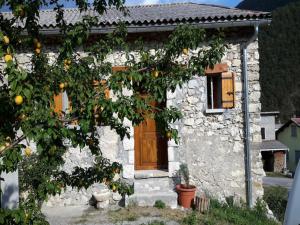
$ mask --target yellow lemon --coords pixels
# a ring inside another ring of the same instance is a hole
[[[35,51],[36,54],[40,54],[41,53],[41,49],[40,48],[36,48]]]
[[[16,105],[21,105],[23,102],[23,97],[20,95],[19,95],[15,97],[15,101]]]
[[[184,48],[182,52],[184,53],[182,54],[188,55],[189,51],[187,48]]]
[[[42,44],[38,41],[35,42],[35,46],[38,50],[39,49],[42,47]]]
[[[4,146],[0,146],[0,152],[1,152],[7,147]]]
[[[4,44],[8,45],[10,41],[8,36],[4,36],[3,39]]]
[[[28,157],[32,154],[32,151],[30,147],[26,147],[25,151],[25,155]]]
[[[159,71],[156,70],[152,72],[152,74],[156,79],[159,75]]]
[[[59,86],[60,89],[64,89],[65,88],[65,84],[64,83],[60,83]]]
[[[6,54],[4,58],[5,62],[7,63],[12,61],[12,59],[13,59],[11,54]]]
[[[172,134],[169,130],[166,135],[169,140],[172,136]]]
[[[112,191],[115,192],[116,190],[116,186],[114,184],[112,187]]]

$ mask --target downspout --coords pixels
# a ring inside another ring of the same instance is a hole
[[[257,24],[255,25],[254,26],[254,33],[252,37],[245,43],[241,46],[242,50],[242,75],[243,79],[244,103],[244,116],[245,120],[244,122],[245,146],[245,167],[246,189],[246,198],[248,207],[250,208],[253,206],[252,195],[252,183],[251,164],[251,160],[250,139],[250,132],[249,111],[249,97],[248,78],[247,57],[247,48],[249,44],[256,40],[258,36],[258,24]]]

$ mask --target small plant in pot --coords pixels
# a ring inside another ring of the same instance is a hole
[[[189,180],[189,172],[187,164],[181,164],[178,172],[180,176],[184,180],[185,184],[180,184],[176,185],[176,190],[178,194],[178,203],[185,208],[191,208],[194,202],[196,188],[194,185],[190,185]]]

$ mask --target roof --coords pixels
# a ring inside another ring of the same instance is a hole
[[[190,24],[196,24],[205,26],[214,24],[218,26],[226,26],[239,24],[244,26],[256,23],[269,23],[271,18],[271,13],[237,9],[214,5],[190,3],[174,3],[172,4],[140,5],[136,6],[128,6],[128,15],[125,16],[124,13],[113,7],[108,9],[101,17],[96,11],[91,8],[84,12],[80,12],[78,8],[66,8],[64,11],[64,18],[67,24],[72,25],[81,20],[85,15],[96,16],[99,20],[99,28],[108,28],[116,25],[119,21],[123,21],[130,27],[159,27],[163,27],[187,23]],[[53,10],[41,10],[40,15],[39,24],[42,29],[52,29],[56,28],[56,12]],[[6,12],[7,13],[1,13],[7,18],[13,17],[11,13]],[[23,26],[20,22],[18,25]]]
[[[293,123],[294,124],[299,127],[300,127],[300,118],[291,118],[291,119],[280,127],[276,132],[276,134],[280,133],[282,131],[291,124]]]
[[[284,151],[288,151],[288,147],[282,143],[276,140],[263,140],[261,144],[260,150],[263,151],[276,151],[280,150]]]

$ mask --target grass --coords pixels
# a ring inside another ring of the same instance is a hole
[[[255,220],[255,225],[279,225],[276,221],[267,218],[265,206],[261,203],[256,206],[256,208],[250,210],[250,209],[242,207],[230,206],[226,204],[221,204],[212,200],[210,212],[206,214],[201,214],[195,211],[187,210],[181,210],[177,209],[173,210],[169,208],[162,209],[158,209],[153,207],[136,207],[124,208],[114,212],[109,212],[109,216],[111,220],[115,223],[119,222],[128,221],[130,217],[139,218],[145,217],[149,217],[154,219],[153,221],[142,225],[163,225],[166,223],[157,219],[160,219],[166,221],[175,221],[183,225],[253,225]]]
[[[267,203],[269,207],[273,212],[275,216],[278,220],[283,221],[286,207],[288,199],[288,191],[286,188],[278,186],[272,186],[268,187],[264,187],[264,199]]]

